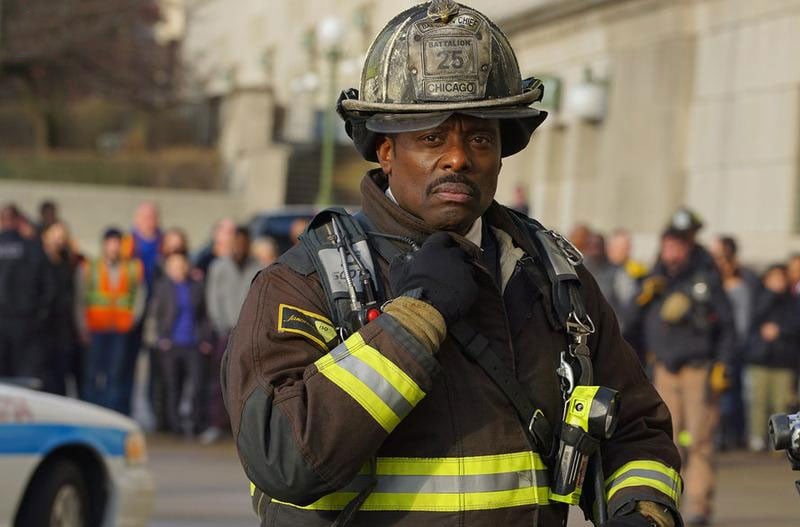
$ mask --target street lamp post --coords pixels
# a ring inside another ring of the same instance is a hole
[[[328,84],[328,90],[323,118],[323,125],[321,147],[321,166],[318,192],[316,200],[317,205],[327,205],[332,202],[333,186],[333,173],[335,157],[334,152],[336,132],[336,117],[335,108],[337,80],[337,70],[341,52],[340,47],[340,42],[343,36],[344,30],[343,24],[338,18],[330,17],[321,21],[317,29],[318,40],[321,45],[328,62],[329,71]]]

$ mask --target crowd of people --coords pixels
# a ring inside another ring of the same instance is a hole
[[[637,351],[656,388],[672,414],[675,440],[684,455],[686,494],[704,519],[709,517],[714,484],[714,453],[719,449],[747,448],[753,451],[766,451],[769,415],[787,412],[798,408],[798,374],[800,370],[800,254],[789,255],[787,261],[771,263],[758,273],[739,262],[737,240],[731,236],[716,236],[708,250],[695,240],[703,225],[698,216],[685,207],[675,213],[662,233],[652,268],[631,258],[631,236],[626,230],[616,230],[607,238],[581,224],[570,233],[570,239],[584,253],[586,265],[616,312],[623,333]]]
[[[242,303],[255,273],[278,258],[278,244],[269,237],[252,240],[248,227],[238,225],[228,217],[216,222],[209,247],[192,255],[186,233],[178,227],[161,228],[158,206],[148,201],[137,206],[129,231],[111,225],[102,231],[98,258],[87,258],[77,246],[53,201],[41,203],[38,222],[33,220],[12,203],[0,208],[0,378],[11,378],[52,393],[75,396],[131,416],[137,362],[144,352],[149,359],[149,374],[137,384],[146,386],[146,398],[154,429],[211,443],[223,435],[229,427],[219,384],[219,364]]]

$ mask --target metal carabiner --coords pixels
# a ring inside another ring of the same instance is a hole
[[[566,402],[574,389],[575,385],[574,370],[567,360],[566,356],[566,352],[562,351],[560,354],[560,362],[556,372],[561,379],[561,386],[562,396]]]

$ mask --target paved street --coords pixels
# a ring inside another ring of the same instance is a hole
[[[257,527],[257,522],[251,510],[247,483],[238,464],[233,444],[229,442],[211,447],[203,447],[192,443],[160,437],[150,439],[150,459],[157,486],[154,515],[150,527]],[[737,453],[723,456],[720,462],[720,482],[716,505],[718,516],[714,527],[797,527],[800,523],[800,498],[794,488],[795,475],[800,480],[800,473],[792,473],[784,456]],[[585,525],[580,519],[580,512],[576,510],[569,527],[577,527]]]

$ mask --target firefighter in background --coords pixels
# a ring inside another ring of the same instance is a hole
[[[122,232],[115,228],[109,228],[103,233],[101,255],[97,259],[85,262],[78,273],[77,300],[82,339],[89,346],[88,351],[84,398],[89,401],[123,413],[130,409],[129,393],[125,388],[125,379],[128,374],[127,347],[130,335],[143,315],[147,296],[142,264],[138,259],[127,259],[122,256]]]
[[[696,244],[692,235],[685,229],[678,229],[671,225],[662,233],[659,259],[652,273],[643,280],[641,291],[637,298],[630,330],[641,337],[641,345],[652,363],[655,387],[672,413],[676,442],[685,450],[687,467],[684,475],[686,486],[686,516],[688,525],[709,525],[712,515],[711,502],[714,489],[714,433],[719,421],[719,397],[729,386],[728,374],[734,357],[736,337],[731,307],[714,268],[710,270],[704,258],[697,257],[704,249]]]
[[[616,318],[587,270],[544,263],[543,257],[576,262],[581,258],[565,239],[493,201],[502,159],[523,149],[546,114],[530,106],[543,95],[538,80],[521,80],[517,61],[505,35],[481,13],[451,1],[435,1],[403,11],[381,31],[367,55],[360,91],[348,90],[340,100],[339,112],[357,149],[368,160],[380,164],[362,179],[363,232],[370,242],[350,240],[338,224],[356,226],[323,213],[310,224],[303,242],[255,277],[223,361],[224,391],[239,453],[263,526],[565,526],[569,507],[551,492],[552,446],[559,439],[543,433],[544,423],[561,424],[564,406],[558,358],[568,345],[568,325],[556,314],[547,269],[581,283],[569,305],[585,305],[588,316],[574,319],[589,333],[584,352],[593,369],[595,383],[617,390],[622,398],[616,433],[601,447],[604,473],[598,503],[608,500],[609,527],[681,525],[678,509],[681,481],[668,410],[646,378],[634,354],[620,334]],[[356,289],[382,297],[349,331],[343,322],[340,297],[328,293],[346,282],[358,309]],[[508,376],[508,384],[522,387],[513,397],[484,366],[466,355],[476,350]],[[515,410],[522,396],[538,403],[536,411],[522,419]],[[581,506],[593,518],[593,491],[587,479]],[[346,240],[333,249],[308,250],[313,241]],[[542,252],[535,233],[559,242],[556,250]],[[358,260],[355,276],[367,279],[354,285],[349,269]],[[326,264],[342,255],[338,272]]]

